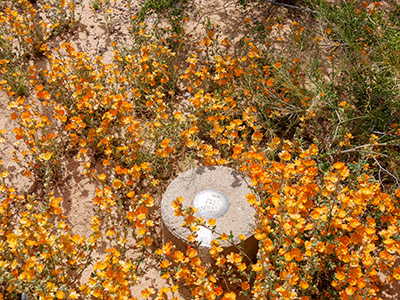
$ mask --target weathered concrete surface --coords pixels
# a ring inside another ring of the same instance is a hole
[[[167,188],[163,196],[161,207],[161,214],[164,225],[163,232],[164,242],[172,241],[176,245],[178,249],[185,250],[187,245],[186,240],[190,233],[189,230],[181,226],[184,220],[183,216],[175,216],[174,210],[171,206],[173,202],[179,196],[184,198],[183,207],[186,208],[193,205],[193,201],[200,192],[206,190],[214,190],[226,195],[229,201],[229,207],[226,212],[220,207],[221,203],[214,203],[215,209],[221,209],[223,215],[216,218],[216,233],[211,232],[208,228],[201,227],[198,232],[198,240],[201,244],[202,254],[205,260],[211,262],[212,260],[208,253],[211,246],[210,244],[211,240],[216,239],[220,234],[225,233],[234,237],[233,241],[234,245],[227,241],[220,241],[225,252],[238,251],[236,245],[243,244],[246,254],[252,259],[254,259],[257,251],[257,241],[253,238],[254,209],[249,205],[245,196],[252,192],[248,186],[249,181],[238,172],[231,168],[220,166],[214,166],[210,167],[201,167],[190,170],[178,176]],[[238,237],[241,234],[247,237],[242,243]],[[211,193],[211,197],[219,198],[221,196]],[[220,215],[219,212],[215,213],[211,207],[211,214]],[[194,213],[196,217],[200,217],[199,212]]]

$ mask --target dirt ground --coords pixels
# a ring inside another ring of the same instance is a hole
[[[109,26],[113,29],[108,31],[101,24],[105,22],[102,16],[90,9],[91,0],[78,0],[76,9],[80,16],[79,28],[72,34],[68,33],[67,36],[60,36],[53,42],[57,44],[67,40],[73,43],[78,51],[85,51],[92,57],[103,55],[103,62],[110,62],[112,58],[112,51],[111,42],[122,43],[129,43],[128,36],[129,18],[139,10],[139,5],[128,8],[124,0],[117,0],[114,5],[114,14]],[[220,26],[221,35],[235,37],[236,32],[241,29],[245,18],[253,18],[263,21],[270,15],[281,15],[281,19],[289,26],[291,22],[295,21],[299,23],[312,22],[310,14],[305,12],[266,3],[262,10],[250,10],[248,15],[243,15],[240,9],[235,5],[236,1],[212,0],[214,1],[196,0],[193,8],[189,26],[189,33],[195,36],[200,33],[202,21],[207,17],[213,22]],[[67,180],[57,188],[57,195],[64,198],[63,207],[65,214],[68,218],[68,223],[74,233],[88,236],[90,232],[90,219],[93,214],[94,204],[92,200],[95,196],[96,186],[83,175],[80,163],[72,159],[66,163],[68,172],[66,176]],[[0,144],[1,158],[17,188],[21,191],[28,191],[35,188],[29,180],[21,174],[21,167],[12,160],[12,147],[5,144]],[[149,265],[146,275],[141,280],[132,294],[140,299],[141,290],[152,285],[156,289],[166,285],[155,266]],[[5,92],[0,92],[0,129],[6,129],[8,138],[16,143],[12,131],[16,124],[9,118],[9,112],[7,108],[8,98]],[[396,282],[383,287],[381,294],[384,300],[395,299],[400,299],[400,283]],[[98,249],[94,255],[98,260],[105,256],[105,246]],[[81,283],[87,282],[91,271],[89,267],[83,274]],[[39,65],[43,68],[47,67],[46,61],[42,61]],[[152,16],[149,22],[155,21],[156,16]]]

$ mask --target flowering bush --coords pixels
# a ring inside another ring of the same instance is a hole
[[[55,46],[62,33],[78,30],[77,1],[54,0],[33,5],[27,0],[0,3],[0,86],[6,98],[12,132],[1,130],[1,143],[14,149],[1,157],[5,162],[11,159],[21,168],[16,172],[34,183],[30,190],[18,187],[6,163],[0,162],[0,297],[11,300],[23,292],[33,299],[135,299],[140,294],[134,291],[150,264],[155,264],[165,284],[157,290],[151,285],[140,290],[141,298],[235,299],[241,295],[256,299],[379,299],[382,285],[400,279],[400,270],[394,263],[400,248],[398,166],[398,117],[396,59],[386,49],[398,49],[398,34],[385,45],[380,38],[393,32],[378,26],[397,24],[395,14],[387,13],[375,2],[360,5],[354,1],[334,7],[323,1],[314,4],[320,15],[313,20],[321,25],[322,31],[292,21],[282,25],[272,17],[262,23],[246,18],[239,41],[222,38],[218,27],[210,21],[204,24],[204,36],[196,41],[186,31],[191,19],[176,13],[191,8],[186,1],[162,5],[156,1],[147,1],[143,11],[129,20],[129,46],[111,42],[112,58],[108,63],[100,56],[91,56],[66,40]],[[253,193],[246,198],[256,211],[255,238],[260,243],[256,261],[249,259],[238,244],[236,252],[224,253],[220,241],[233,241],[233,237],[223,232],[211,244],[210,254],[216,262],[211,266],[205,262],[195,241],[199,225],[215,231],[215,220],[198,219],[193,208],[183,209],[181,197],[174,202],[175,213],[183,217],[183,225],[192,231],[185,251],[161,240],[159,219],[160,197],[172,178],[189,165],[227,165],[250,176]],[[95,185],[90,231],[86,236],[74,233],[58,191],[65,188],[67,161],[80,161],[84,173]],[[91,2],[94,12],[101,10],[110,26],[113,16],[112,1]],[[359,31],[354,37],[348,35],[348,28],[338,24],[344,15],[353,17]],[[147,25],[153,9],[160,18],[150,30]],[[390,101],[383,110],[376,111],[377,102]],[[380,85],[386,77],[394,83],[391,87]],[[354,92],[343,85],[341,79],[357,88]],[[37,67],[38,60],[46,60],[48,68]],[[315,60],[304,57],[309,50],[315,53]],[[319,67],[327,62],[332,66],[330,71]],[[361,124],[356,120],[370,120],[372,125]],[[361,57],[362,66],[353,60]],[[380,59],[377,67],[371,59]],[[387,70],[383,75],[375,68]],[[82,274],[89,271],[87,280]],[[347,63],[349,71],[341,66]]]

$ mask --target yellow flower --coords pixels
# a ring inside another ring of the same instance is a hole
[[[257,132],[253,133],[252,138],[253,140],[257,141],[261,141],[263,137],[263,134],[259,131],[255,131]]]
[[[232,252],[231,253],[227,255],[227,261],[233,264],[234,264],[238,263],[237,264],[241,263],[242,259],[242,258],[239,254]]]
[[[336,169],[340,169],[344,167],[345,165],[343,164],[345,163],[339,162],[336,163],[332,166]]]
[[[395,267],[393,271],[393,278],[396,280],[400,280],[400,267]]]
[[[135,196],[135,191],[131,191],[127,193],[127,195],[129,198],[133,198],[134,194]]]
[[[319,242],[317,245],[317,251],[321,253],[325,252],[325,250],[326,248],[324,243],[323,242]]]
[[[169,291],[169,287],[162,287],[160,291],[161,294],[167,294]]]
[[[250,284],[247,282],[242,282],[241,284],[242,290],[246,290],[250,288]]]
[[[40,263],[36,265],[36,269],[37,269],[39,273],[43,273],[42,272],[44,268],[44,265]]]
[[[223,300],[235,300],[237,298],[235,293],[233,292],[228,292],[230,293],[225,293],[222,299]]]
[[[154,293],[154,289],[152,288],[147,288],[141,291],[141,293],[142,298],[148,299],[147,298]]]
[[[143,236],[147,231],[146,228],[141,228],[139,229],[138,229],[137,233],[139,236]]]
[[[228,236],[226,233],[223,233],[220,238],[221,238],[222,241],[224,241],[228,240],[229,237]]]
[[[308,282],[303,280],[301,281],[300,282],[300,287],[303,289],[307,289],[309,286]]]
[[[13,233],[11,233],[7,235],[7,241],[9,245],[9,247],[13,250],[15,250],[16,247],[18,242],[17,239],[16,235]]]
[[[345,291],[346,291],[346,294],[350,296],[354,294],[356,290],[357,289],[353,286],[348,286],[350,287],[347,287]]]
[[[171,139],[165,139],[161,142],[160,146],[162,146],[160,147],[164,149],[167,148],[168,144],[169,146],[170,140]]]
[[[285,260],[288,261],[292,261],[294,257],[293,252],[291,251],[284,254],[284,256]]]
[[[247,267],[248,266],[244,263],[241,263],[241,264],[237,266],[240,272],[243,272]]]
[[[290,161],[291,159],[291,154],[287,151],[286,150],[282,152],[279,155],[279,157],[285,161]]]
[[[270,252],[274,249],[274,245],[271,239],[267,238],[266,238],[263,243],[263,245],[264,249],[268,252]]]
[[[175,285],[172,285],[171,290],[173,293],[177,292],[179,289],[179,287]]]
[[[115,232],[114,228],[112,228],[108,230],[106,234],[108,235],[106,236],[112,236],[116,233]]]
[[[59,299],[64,299],[64,292],[63,292],[59,290],[56,292],[56,298]]]
[[[98,174],[98,178],[102,181],[106,179],[106,175],[107,174],[103,173],[99,175]]]
[[[121,188],[122,184],[122,181],[118,179],[117,179],[113,181],[112,184],[112,185],[114,189],[118,189]]]
[[[254,237],[258,240],[261,240],[265,238],[266,236],[267,235],[263,232],[257,231],[254,236],[256,236]]]
[[[252,265],[252,270],[255,272],[259,272],[263,269],[263,265],[258,261],[257,263]]]
[[[170,264],[168,260],[164,260],[160,263],[160,267],[164,269],[164,268],[168,268],[169,264]]]
[[[214,219],[209,219],[207,223],[209,224],[207,225],[214,226],[216,224],[216,220]]]
[[[45,153],[41,153],[43,154],[39,155],[39,159],[42,160],[48,161],[52,156],[53,154],[53,152],[49,152]]]

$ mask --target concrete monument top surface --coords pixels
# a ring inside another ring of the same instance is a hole
[[[220,234],[225,233],[229,235],[232,233],[235,242],[240,243],[238,236],[241,234],[247,237],[252,236],[253,230],[255,209],[247,202],[246,195],[252,193],[248,185],[250,181],[240,173],[231,168],[223,166],[210,166],[208,167],[199,167],[185,172],[176,177],[167,188],[163,196],[161,204],[161,213],[164,224],[173,235],[180,239],[185,240],[190,234],[189,230],[181,226],[184,220],[182,216],[175,216],[172,204],[178,197],[184,198],[183,209],[191,206],[197,208],[196,216],[205,219],[216,219],[215,231]],[[201,226],[197,234],[202,246],[210,247],[210,242],[218,236],[206,228]],[[230,245],[227,241],[220,241],[222,247]]]

